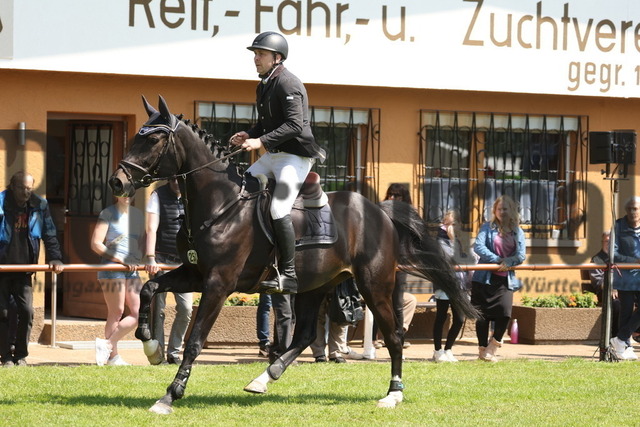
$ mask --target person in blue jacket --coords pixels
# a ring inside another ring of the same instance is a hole
[[[19,171],[12,176],[6,190],[0,193],[0,264],[38,264],[41,240],[45,243],[46,255],[50,268],[56,273],[62,272],[64,268],[56,228],[50,213],[47,200],[33,193],[35,181],[32,175],[24,171]],[[27,366],[28,346],[34,317],[33,302],[32,272],[0,272],[0,361],[4,367]],[[15,342],[13,353],[9,337],[9,309],[11,297],[15,301],[17,312],[17,322]]]
[[[512,267],[523,263],[525,259],[525,240],[524,233],[519,225],[519,217],[517,205],[509,196],[503,195],[496,199],[492,208],[492,219],[482,225],[475,241],[474,250],[479,257],[478,264],[499,264],[499,269],[490,271],[475,270],[472,280],[471,302],[480,312],[482,317],[476,321],[476,331],[479,347],[479,359],[493,362],[497,361],[496,355],[497,351],[502,345],[502,339],[509,323],[511,316],[513,301],[513,292],[521,288],[521,283],[516,277]],[[495,322],[493,335],[489,341],[489,330],[491,321]]]
[[[617,357],[622,360],[638,360],[630,341],[633,332],[640,328],[640,311],[636,305],[640,296],[640,269],[620,269],[618,273],[614,274],[613,289],[617,292],[620,303],[618,334],[610,339],[611,345]],[[632,263],[636,264],[640,262],[640,197],[635,196],[628,199],[625,204],[626,215],[615,222],[614,261],[618,263]]]

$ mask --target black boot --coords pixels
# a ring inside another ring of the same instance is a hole
[[[284,218],[274,220],[274,233],[279,254],[278,266],[279,270],[279,276],[272,280],[261,282],[260,291],[269,294],[279,293],[288,294],[293,294],[297,293],[298,285],[295,270],[295,233],[290,214],[285,216]]]

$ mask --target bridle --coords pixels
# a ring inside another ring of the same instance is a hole
[[[182,196],[185,214],[185,222],[187,233],[187,240],[190,248],[187,252],[187,258],[191,264],[197,264],[198,260],[198,255],[193,244],[194,239],[189,214],[188,200],[186,188],[186,184],[187,176],[211,165],[223,161],[246,150],[239,147],[228,154],[206,163],[184,173],[167,176],[157,176],[163,158],[168,152],[170,147],[173,147],[174,156],[176,163],[176,173],[180,168],[177,152],[174,134],[180,122],[176,121],[173,127],[163,124],[151,125],[143,126],[139,132],[140,135],[147,135],[157,132],[164,132],[168,134],[157,158],[148,169],[136,163],[126,160],[120,160],[119,165],[131,185],[136,189],[136,182],[141,186],[146,187],[150,186],[153,182],[181,178],[183,181],[185,190]],[[225,212],[232,206],[240,200],[242,194],[242,190],[238,196],[218,210],[217,217],[221,216]],[[131,171],[132,170],[142,173],[142,178],[137,181],[133,178]]]
[[[145,135],[158,132],[163,132],[167,133],[167,137],[163,145],[157,158],[152,165],[146,168],[136,163],[126,160],[121,160],[118,165],[125,175],[130,184],[136,189],[136,184],[143,187],[148,187],[154,182],[173,179],[181,176],[185,182],[187,176],[211,165],[225,160],[243,152],[246,149],[239,147],[233,150],[228,154],[206,163],[184,173],[165,176],[157,176],[163,157],[168,153],[170,146],[173,150],[176,163],[176,170],[179,170],[178,158],[174,135],[179,123],[177,120],[173,128],[165,124],[152,125],[141,128],[138,134]],[[133,170],[142,173],[142,177],[136,181],[130,171]]]

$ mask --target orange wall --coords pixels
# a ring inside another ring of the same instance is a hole
[[[380,188],[383,192],[390,182],[410,182],[415,195],[418,149],[419,109],[430,109],[543,114],[589,115],[590,130],[639,129],[640,99],[628,99],[453,91],[321,85],[308,85],[310,104],[318,106],[381,108],[381,143]],[[147,118],[140,100],[142,93],[155,105],[158,93],[165,97],[173,113],[183,113],[187,119],[194,116],[194,100],[226,102],[253,102],[256,82],[91,74],[11,70],[1,69],[0,74],[0,130],[16,129],[18,122],[25,121],[29,129],[45,133],[48,114],[86,114],[134,118],[129,125],[129,135],[134,134]],[[600,174],[600,165],[590,167],[589,181],[593,186],[589,193],[588,235],[593,237],[576,249],[537,248],[530,251],[528,262],[579,263],[598,250],[600,232],[610,224],[610,212],[605,212],[610,196],[609,187]],[[0,138],[0,160],[4,166],[0,179],[0,186],[4,187],[9,176],[27,164],[38,180],[45,180],[43,141],[29,140],[26,147],[18,147],[14,140]],[[579,279],[577,272],[561,273],[523,273],[521,277],[550,283],[548,290],[562,289],[563,279],[575,284]],[[620,185],[620,202],[632,194],[639,194],[633,166],[630,179]],[[619,208],[617,216],[623,215]]]

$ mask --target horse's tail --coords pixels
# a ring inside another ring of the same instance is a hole
[[[426,224],[411,205],[403,202],[383,201],[379,205],[384,212],[390,217],[398,233],[400,250],[398,261],[399,269],[408,273],[421,277],[432,282],[435,287],[442,290],[446,293],[454,307],[470,318],[478,318],[478,312],[471,304],[467,294],[461,287],[455,273],[453,264],[449,257],[445,254],[437,240],[430,236]]]

